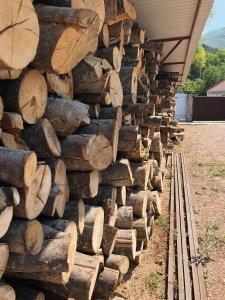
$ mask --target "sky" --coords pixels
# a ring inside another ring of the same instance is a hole
[[[203,34],[205,34],[213,30],[218,29],[225,27],[225,0],[215,0],[213,9],[212,14],[209,18],[205,27]]]

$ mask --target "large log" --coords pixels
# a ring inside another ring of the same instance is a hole
[[[121,128],[122,122],[122,111],[121,107],[117,106],[118,107],[101,107],[101,109],[99,115],[100,119],[115,119],[118,123],[118,127]]]
[[[29,127],[26,127],[22,132],[22,137],[28,145],[29,149],[35,152],[36,152],[38,158],[40,159],[54,157],[54,156],[59,157],[61,153],[61,148],[60,144],[53,127],[52,126],[50,122],[46,119],[41,119],[35,124]]]
[[[157,217],[159,217],[161,215],[162,211],[161,205],[161,201],[158,191],[152,191],[150,194],[150,198],[154,208],[154,212]]]
[[[111,299],[118,283],[119,275],[119,271],[112,269],[108,268],[104,268],[103,272],[100,273],[97,279],[96,284],[94,291],[94,295],[95,299]]]
[[[51,217],[55,215],[61,217],[63,216],[66,202],[68,202],[69,198],[69,189],[67,177],[66,172],[66,167],[64,161],[61,159],[50,159],[46,161],[51,170],[51,175],[52,180],[50,193],[47,202],[42,211],[43,215]]]
[[[106,59],[116,71],[118,73],[119,73],[121,68],[122,56],[118,48],[116,47],[109,47],[107,48],[102,48],[97,50],[96,54],[98,57]]]
[[[38,119],[42,117],[45,111],[47,100],[47,85],[44,77],[38,70],[33,70],[25,69],[19,78],[14,80],[5,80],[0,86],[0,91],[3,98],[4,103],[6,111],[16,112],[22,115],[24,121],[30,124],[36,123]]]
[[[137,240],[139,241],[143,241],[147,243],[149,239],[148,235],[147,224],[147,218],[142,218],[138,219],[135,219],[133,223],[133,228],[136,229],[137,233]]]
[[[8,245],[4,243],[0,243],[0,258],[1,256],[0,265],[0,279],[1,279],[5,271],[7,264],[9,256],[9,249]],[[1,299],[1,295],[0,297]]]
[[[94,256],[85,255],[85,254],[77,252],[75,256],[75,260],[74,264],[67,287],[68,290],[70,295],[71,296],[78,299],[83,300],[91,300],[92,298],[93,293],[99,268],[99,260]]]
[[[102,135],[84,134],[78,135],[68,135],[65,139],[61,139],[62,154],[62,158],[64,159],[67,169],[71,171],[89,171],[96,170],[100,171],[108,167],[112,161],[112,147],[109,141],[106,137]]]
[[[11,80],[16,79],[21,75],[22,71],[23,70],[8,69],[10,70],[0,70],[0,79],[2,80],[6,80],[10,79]]]
[[[40,222],[36,221],[38,220],[29,221],[14,219],[11,223],[6,235],[3,237],[3,241],[7,243],[9,246],[9,251],[12,253],[37,255],[41,250],[43,242],[44,236],[43,228]]]
[[[99,30],[100,31],[105,19],[105,9],[104,0],[35,0],[35,2],[40,3],[47,5],[50,5],[60,7],[71,7],[77,9],[88,9],[93,10],[98,14],[100,23]]]
[[[133,180],[132,171],[128,160],[126,159],[122,159],[117,161],[105,170],[102,173],[102,184],[104,185],[117,186],[115,187],[126,186],[132,186],[133,184]]]
[[[41,6],[36,9],[40,23],[40,39],[37,51],[37,55],[32,63],[32,65],[44,71],[62,74],[68,73],[90,52],[95,52],[97,48],[98,36],[98,32],[100,28],[99,16],[92,10],[67,8],[47,6]]]
[[[37,16],[34,10],[33,5],[31,1],[14,1],[14,3],[8,2],[7,0],[3,0],[1,3],[0,13],[1,17],[1,33],[0,44],[2,45],[0,48],[0,69],[22,69],[28,65],[33,59],[36,53],[37,48],[39,40],[39,26]]]
[[[108,26],[109,34],[109,44],[110,46],[114,45],[118,45],[119,43],[119,48],[121,52],[121,47],[123,47],[124,41],[124,33],[123,22],[119,22],[112,25]]]
[[[109,43],[109,32],[108,25],[105,23],[104,23],[101,31],[98,37],[98,47],[101,48],[105,48],[103,47],[108,48],[110,46]]]
[[[48,165],[44,164],[40,164],[38,167],[30,186],[20,191],[21,200],[19,205],[14,208],[14,214],[16,217],[23,218],[31,220],[35,219],[42,211],[47,201],[50,192],[51,186],[51,171]]]
[[[16,300],[16,295],[14,289],[9,285],[1,281],[0,282],[0,298],[3,300]]]
[[[133,206],[133,208],[134,216],[141,217],[139,218],[144,218],[147,216],[146,213],[147,205],[148,191],[136,191],[134,190],[130,192],[129,193],[127,197],[127,205]]]
[[[36,169],[37,163],[37,158],[35,153],[30,151],[20,150],[13,150],[2,147],[0,147],[0,169],[2,170],[0,173],[0,180],[4,182],[8,183],[17,187],[29,187],[34,177]]]
[[[115,226],[120,229],[132,229],[133,227],[133,207],[131,206],[123,206],[118,209],[116,224]]]
[[[66,284],[55,284],[43,282],[35,282],[35,284],[42,289],[50,291],[54,293],[53,297],[49,299],[58,299],[56,300],[66,299],[70,300],[74,299],[85,300],[91,300],[99,268],[99,260],[96,256],[92,256],[88,255],[78,252],[76,252],[75,257],[74,265],[73,265],[69,280]]]
[[[117,270],[121,273],[120,274],[124,275],[128,272],[129,268],[129,258],[128,260],[127,256],[111,254],[108,258],[107,257],[105,263],[106,267]]]
[[[91,172],[69,172],[67,173],[69,185],[70,187],[70,194],[72,197],[79,198],[92,198],[96,196],[98,192],[99,180],[100,180],[98,171],[93,171]]]
[[[117,194],[117,189],[114,187],[108,187],[100,186],[98,190],[98,192],[97,196],[91,199],[85,200],[85,204],[95,206],[102,206],[104,210],[104,214],[105,216],[109,216],[113,215],[115,211],[115,207]]]
[[[140,139],[139,131],[139,127],[137,126],[122,126],[120,129],[119,136],[118,151],[124,152],[133,151],[134,148],[136,147],[138,139]]]
[[[121,106],[123,99],[123,92],[121,83],[120,78],[115,70],[111,70],[112,66],[104,59],[97,58],[89,54],[73,71],[74,84],[75,88],[75,95],[86,94],[101,94],[105,92],[110,94],[111,104],[114,106]]]
[[[89,108],[88,106],[78,101],[72,101],[64,99],[56,98],[49,98],[48,101],[45,113],[45,117],[50,121],[58,136],[63,136],[73,134],[79,126],[83,123],[88,124],[90,121],[88,112]]]
[[[135,258],[136,251],[137,237],[137,233],[135,229],[131,229],[127,230],[119,229],[118,234],[118,235],[114,249],[113,253],[115,254],[128,256],[127,257],[131,260],[134,260]]]
[[[99,251],[101,244],[103,235],[104,213],[103,209],[100,207],[85,206],[85,222],[84,229],[83,233],[79,236],[78,241],[78,251],[95,254]]]
[[[65,210],[63,216],[64,219],[70,220],[75,222],[77,226],[78,234],[82,234],[84,229],[84,228],[85,208],[83,200],[79,199],[80,200],[70,200],[66,205]]]
[[[131,163],[131,166],[134,179],[134,185],[144,190],[147,190],[148,188],[148,184],[151,172],[152,167],[151,160],[150,160],[146,162],[135,163]]]
[[[48,92],[50,93],[54,93],[58,96],[63,98],[66,99],[72,100],[74,91],[73,78],[71,71],[70,73],[61,75],[48,73],[46,74],[46,78],[48,86]]]
[[[139,29],[138,23],[134,23],[132,29],[131,35],[130,42],[132,45],[139,45],[144,43],[145,39],[145,30],[144,30],[140,28]]]
[[[113,161],[115,161],[117,156],[118,141],[120,125],[119,120],[103,119],[91,119],[91,124],[83,127],[79,129],[78,133],[89,134],[102,135],[106,137],[109,140],[112,147],[113,153]]]
[[[127,95],[133,94],[137,94],[137,71],[136,67],[130,66],[122,66],[120,72],[120,76],[121,82],[123,89],[124,94],[129,94]]]
[[[9,258],[7,266],[7,272],[14,272],[18,273],[23,272],[31,273],[36,272],[46,272],[46,277],[49,272],[66,272],[71,271],[74,262],[75,252],[75,239],[70,233],[66,233],[58,231],[45,225],[44,226],[44,240],[42,248],[40,252],[36,255],[29,255],[31,254],[24,255],[12,253]],[[74,223],[74,228],[76,228]]]
[[[106,224],[105,223],[104,227],[102,243],[102,250],[104,255],[109,256],[113,251],[117,237],[118,232],[118,228],[113,227]]]

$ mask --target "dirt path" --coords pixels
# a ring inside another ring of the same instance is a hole
[[[188,169],[191,182],[193,202],[199,240],[203,257],[205,264],[204,272],[207,290],[207,295],[209,300],[220,300],[225,299],[225,124],[210,124],[208,125],[189,125],[185,126],[185,139],[181,146],[176,147],[176,150],[184,152],[186,156],[188,164]]]

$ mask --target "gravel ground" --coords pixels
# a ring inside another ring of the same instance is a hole
[[[204,271],[208,300],[220,300],[225,299],[225,193],[225,124],[214,124],[210,123],[202,125],[185,125],[185,139],[181,146],[176,147],[177,151],[185,153],[187,160],[187,165],[190,177],[195,216],[197,225],[197,231],[202,254],[204,261]]]

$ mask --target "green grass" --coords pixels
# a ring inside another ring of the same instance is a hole
[[[225,168],[223,167],[219,168],[218,168],[213,171],[211,175],[211,178],[225,178]]]
[[[156,224],[156,225],[160,227],[161,229],[166,230],[167,229],[168,219],[165,217],[161,216],[157,219]]]
[[[199,243],[201,252],[202,262],[205,264],[211,261],[212,261],[212,257],[215,250],[218,246],[218,240],[217,233],[219,229],[219,226],[216,224],[208,223],[205,230],[203,237],[199,239]],[[221,242],[223,241],[223,237],[221,237]],[[224,237],[224,243],[225,241],[225,235]]]
[[[157,272],[154,272],[150,273],[146,279],[146,283],[150,291],[152,292],[156,291],[159,287],[161,282],[161,277],[159,273]]]

